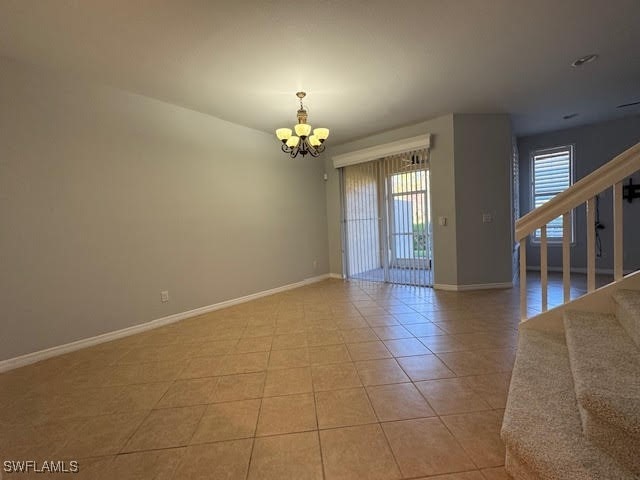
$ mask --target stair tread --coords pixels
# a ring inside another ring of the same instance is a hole
[[[614,299],[618,302],[622,302],[628,305],[640,315],[640,291],[624,289],[621,289],[616,291],[613,295]]]
[[[524,464],[543,479],[550,480],[595,479],[614,478],[622,480],[635,479],[634,475],[623,468],[605,453],[586,440],[582,433],[582,426],[570,367],[568,350],[562,333],[545,332],[532,329],[521,328],[518,343],[518,348],[501,435],[507,447]]]
[[[577,398],[583,408],[631,435],[640,437],[640,351],[614,315],[589,312],[567,311],[564,316],[565,332]]]
[[[617,305],[616,312],[618,316],[618,320],[637,346],[640,347],[640,291],[633,290],[621,289],[614,293],[613,298]]]

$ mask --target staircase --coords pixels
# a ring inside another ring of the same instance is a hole
[[[502,430],[502,437],[507,447],[506,468],[515,479],[640,479],[640,346],[631,339],[640,332],[640,289],[634,290],[619,290],[611,297],[615,302],[616,314],[565,310],[563,317],[564,332],[555,329],[530,327],[520,329],[518,348]]]
[[[640,270],[624,277],[622,266],[622,180],[640,168],[640,143],[553,199],[519,220],[516,227],[516,235],[520,243],[521,317],[518,347],[501,434],[506,447],[506,469],[514,479],[573,480],[593,479],[640,480]],[[546,223],[561,215],[567,220],[571,210],[586,202],[588,220],[595,195],[610,187],[614,190],[614,282],[596,290],[593,235],[588,234],[588,294],[570,302],[569,234],[563,238],[563,262],[564,304],[547,311]],[[536,229],[541,229],[541,259],[542,313],[528,319],[526,279],[526,239]]]

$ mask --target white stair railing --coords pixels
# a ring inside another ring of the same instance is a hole
[[[516,239],[519,243],[520,259],[520,301],[522,322],[528,318],[527,301],[527,267],[526,248],[527,238],[540,228],[540,277],[542,297],[542,312],[546,311],[548,307],[547,285],[548,283],[547,224],[562,215],[563,223],[562,253],[563,299],[564,303],[570,302],[570,256],[571,234],[571,212],[579,206],[586,203],[587,215],[587,284],[588,293],[595,290],[595,212],[596,196],[608,188],[613,188],[614,270],[614,282],[623,278],[623,217],[622,213],[623,189],[622,183],[625,178],[640,170],[640,142],[579,181],[549,201],[517,220],[515,229]]]

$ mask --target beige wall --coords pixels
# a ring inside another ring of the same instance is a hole
[[[322,159],[291,159],[283,154],[272,136],[176,106],[110,88],[91,85],[0,59],[0,306],[0,360],[153,320],[161,317],[280,286],[328,272],[325,197]],[[160,290],[170,291],[170,303],[160,303]]]

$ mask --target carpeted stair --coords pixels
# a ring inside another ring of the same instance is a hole
[[[614,315],[579,312],[567,312],[564,317],[565,331],[572,373],[582,421],[584,435],[590,441],[604,450],[633,472],[640,475],[640,351]]]
[[[640,331],[640,292],[623,291],[613,296],[617,305],[616,315],[567,311],[564,317],[564,333],[521,328],[517,353],[501,435],[507,449],[506,468],[515,479],[573,480],[640,479],[640,350],[629,333]],[[618,320],[622,315],[626,315],[624,326]]]
[[[620,323],[638,347],[640,347],[640,292],[632,290],[618,290],[613,296],[616,303],[616,316]]]

